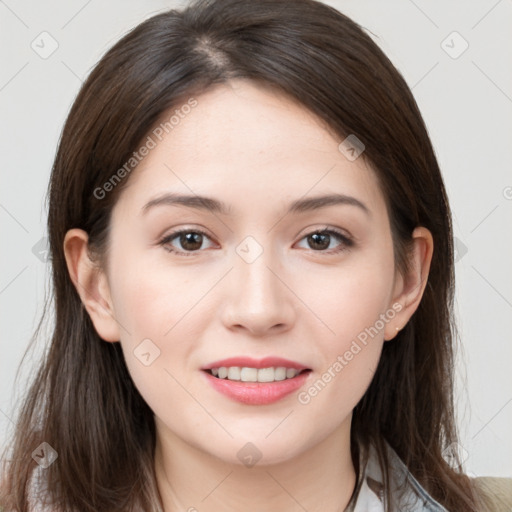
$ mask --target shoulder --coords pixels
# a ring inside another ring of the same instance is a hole
[[[476,477],[471,479],[475,487],[475,489],[489,509],[494,512],[510,512],[512,509],[512,478],[488,477]]]

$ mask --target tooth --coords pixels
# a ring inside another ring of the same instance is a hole
[[[221,379],[226,379],[235,381],[254,382],[260,382],[264,383],[268,382],[281,381],[287,379],[293,378],[300,373],[300,370],[282,367],[271,367],[259,369],[247,367],[221,367],[217,368],[211,368],[211,374]]]
[[[240,375],[240,379],[241,381],[250,382],[257,382],[258,378],[257,376],[259,371],[255,368],[243,367],[241,369]]]
[[[286,368],[284,367],[276,367],[274,371],[274,378],[276,381],[280,381],[285,380],[286,376]]]
[[[259,369],[258,372],[257,378],[258,382],[273,382],[274,380],[274,368],[270,367],[272,368],[267,368]]]
[[[288,368],[286,371],[286,377],[288,378],[292,378],[296,376],[299,371],[295,369]]]
[[[241,375],[240,368],[241,367],[229,367],[228,369],[227,378],[231,380],[234,380],[239,381],[241,378],[240,373]]]

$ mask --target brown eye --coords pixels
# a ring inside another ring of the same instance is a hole
[[[330,244],[330,235],[322,233],[313,233],[307,237],[311,247],[315,249],[327,249]]]
[[[303,239],[307,240],[307,248],[309,248],[316,252],[324,252],[330,254],[340,252],[353,246],[353,242],[349,237],[342,233],[332,229],[325,229],[316,231],[305,236]],[[336,248],[335,241],[338,240],[338,245]],[[334,242],[334,247],[330,245]]]
[[[160,243],[164,248],[170,252],[186,256],[193,256],[195,252],[199,252],[204,241],[209,238],[207,234],[200,230],[193,230],[190,229],[184,230],[177,231],[166,236]],[[172,243],[172,242],[177,240],[180,245],[176,248],[176,242]]]
[[[199,233],[193,232],[182,234],[179,235],[179,240],[181,245],[185,250],[192,251],[200,249],[202,244],[203,239],[203,235]]]

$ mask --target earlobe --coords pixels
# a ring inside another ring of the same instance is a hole
[[[430,232],[427,228],[419,226],[412,232],[413,245],[410,255],[410,269],[406,276],[398,275],[395,284],[395,290],[393,304],[400,304],[401,308],[395,319],[386,326],[384,338],[387,341],[393,339],[398,333],[407,323],[417,309],[421,301],[427,282],[434,249],[433,238]]]
[[[75,228],[67,232],[64,241],[64,252],[70,277],[80,297],[82,302],[90,317],[99,336],[105,341],[116,342],[120,339],[118,326],[113,313],[113,307],[108,282],[105,274],[90,258],[88,248],[88,234],[83,230]]]

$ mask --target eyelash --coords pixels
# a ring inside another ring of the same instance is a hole
[[[354,245],[354,241],[349,237],[343,233],[335,229],[326,227],[322,229],[313,231],[305,235],[301,239],[301,240],[315,234],[324,234],[333,235],[341,241],[342,243],[339,248],[328,250],[317,250],[312,252],[325,253],[329,255],[341,253],[343,251],[348,251]],[[186,233],[191,233],[200,234],[208,238],[210,238],[207,233],[199,229],[182,229],[165,236],[159,243],[167,251],[178,255],[182,255],[186,257],[195,256],[201,250],[184,252],[169,247],[169,243],[180,235]]]

